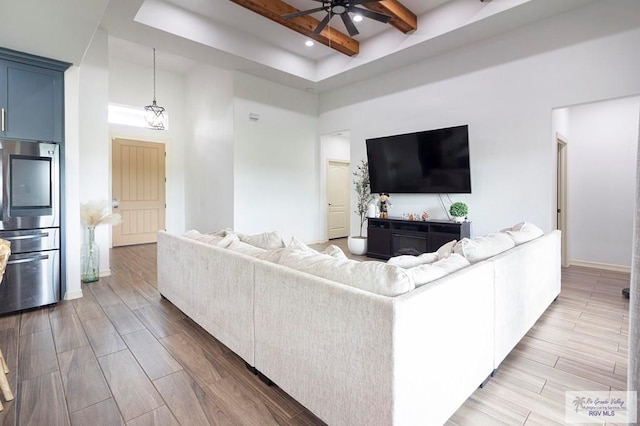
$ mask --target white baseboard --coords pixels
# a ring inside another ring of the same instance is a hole
[[[81,298],[83,297],[83,293],[82,290],[78,290],[78,291],[71,292],[67,292],[64,297],[64,300],[71,300]]]
[[[107,270],[100,270],[99,275],[99,277],[106,277],[111,275],[111,270],[109,269],[105,269]]]
[[[615,265],[611,264],[594,262],[574,260],[569,260],[569,266],[578,266],[582,267],[598,269],[602,269],[612,271],[630,273],[632,268],[626,266],[620,265]]]

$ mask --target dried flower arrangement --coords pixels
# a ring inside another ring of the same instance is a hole
[[[120,224],[122,220],[121,215],[116,213],[109,213],[107,202],[106,200],[92,200],[85,203],[81,203],[81,222],[83,226],[89,227],[93,227],[104,224],[115,225]]]

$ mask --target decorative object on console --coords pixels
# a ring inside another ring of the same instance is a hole
[[[389,200],[389,194],[387,193],[381,193],[379,198],[380,210],[380,218],[387,219],[388,217],[388,208],[393,206],[392,205]],[[412,220],[414,219],[409,219]]]
[[[145,119],[148,124],[148,128],[156,130],[165,130],[165,118],[164,114],[165,108],[164,108],[156,104],[156,50],[157,49],[153,48],[153,99],[152,104],[144,107],[145,111]]]
[[[95,241],[95,227],[103,224],[116,225],[121,223],[121,215],[109,213],[106,200],[94,201],[81,204],[81,222],[85,229],[85,237],[81,252],[82,267],[81,278],[83,283],[94,282],[99,279],[100,263],[99,247]]]
[[[453,218],[457,222],[463,222],[468,214],[468,208],[466,204],[462,202],[454,202],[450,207],[449,212]]]
[[[367,251],[367,238],[362,235],[364,223],[367,219],[368,207],[373,198],[370,189],[370,184],[368,164],[365,160],[361,160],[361,163],[357,166],[357,170],[353,174],[354,178],[353,183],[357,198],[356,201],[356,209],[354,212],[359,216],[360,222],[360,231],[359,236],[350,236],[348,239],[348,248],[351,253],[357,255],[364,255]]]

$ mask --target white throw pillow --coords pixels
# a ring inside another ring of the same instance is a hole
[[[281,249],[268,250],[261,253],[256,254],[255,256],[256,258],[274,263],[279,263],[281,257],[285,250],[288,250],[285,248],[279,248]]]
[[[438,252],[432,253],[424,253],[418,256],[406,255],[397,256],[390,258],[387,262],[387,264],[394,265],[405,269],[409,268],[413,268],[421,265],[428,264],[432,263],[438,260]]]
[[[329,255],[335,258],[347,259],[347,257],[341,248],[335,245],[330,245],[324,249],[322,253],[325,254]]]
[[[291,250],[296,250],[317,254],[320,253],[314,249],[313,249],[298,239],[294,236],[292,236],[291,240],[287,248]]]
[[[503,252],[515,246],[514,241],[504,233],[493,233],[483,237],[477,237],[472,239],[464,238],[455,245],[453,251],[463,256],[472,264],[479,262]]]
[[[459,254],[454,253],[449,256],[432,264],[433,267],[436,267],[445,271],[448,273],[452,273],[471,265],[470,262],[465,258]]]
[[[447,275],[447,271],[442,268],[437,267],[432,264],[425,264],[421,265],[406,269],[406,271],[414,282],[416,287],[416,288]]]
[[[517,224],[510,228],[502,229],[504,230],[500,231],[505,233],[514,240],[515,245],[519,245],[527,242],[537,238],[543,235],[544,233],[540,228],[533,224],[526,222],[522,222]]]
[[[254,235],[250,235],[239,233],[238,234],[240,241],[251,245],[257,247],[268,250],[276,249],[286,247],[282,239],[277,231],[272,231]]]
[[[380,262],[372,261],[360,262],[350,259],[335,258],[325,254],[315,253],[292,249],[289,247],[283,252],[279,264],[303,272],[384,296],[395,296],[414,289],[415,285],[404,269]]]
[[[226,228],[215,232],[209,233],[209,235],[219,236],[220,237],[224,237],[231,233],[233,233],[233,230],[230,228]]]
[[[457,242],[455,239],[441,246],[437,251],[438,259],[444,259],[448,257],[453,253],[453,249]]]
[[[229,236],[225,237],[208,234],[202,234],[196,230],[190,230],[184,234],[184,237],[198,241],[208,244],[226,248],[233,240],[228,238]],[[237,239],[237,237],[234,238]]]
[[[245,254],[251,256],[255,257],[266,252],[266,250],[252,245],[238,240],[237,240],[228,245],[228,250],[229,250]]]

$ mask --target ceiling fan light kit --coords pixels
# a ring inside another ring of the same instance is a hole
[[[360,34],[354,23],[354,19],[348,14],[352,13],[387,24],[392,18],[391,16],[356,6],[360,5],[377,2],[377,0],[311,0],[317,2],[322,3],[321,7],[314,8],[283,15],[283,19],[292,19],[323,11],[327,13],[323,20],[317,25],[312,34],[319,35],[329,23],[334,16],[339,15],[341,18],[350,36],[354,36]]]

